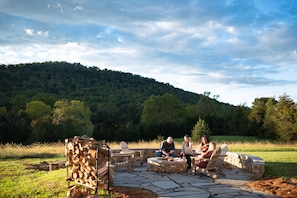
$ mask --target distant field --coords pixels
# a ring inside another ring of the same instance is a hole
[[[52,144],[35,144],[27,146],[12,144],[8,144],[0,145],[0,197],[38,197],[42,198],[49,197],[65,197],[67,190],[66,173],[66,169],[62,169],[50,172],[27,169],[25,164],[37,164],[43,161],[58,161],[65,160],[64,151],[65,148],[63,143],[54,143]],[[264,140],[260,140],[254,137],[226,136],[213,136],[212,141],[218,142],[218,146],[225,141],[228,145],[228,150],[230,151],[254,155],[263,158],[265,162],[265,177],[278,177],[293,178],[297,179],[297,150],[296,143],[288,144],[281,144]],[[152,141],[148,142],[142,141],[137,142],[129,142],[129,148],[158,148],[160,144],[160,141]],[[109,144],[112,149],[119,149],[119,142],[114,142]],[[175,139],[176,147],[181,148],[182,137],[179,139]],[[194,143],[194,147],[198,144]]]
[[[211,140],[221,142],[251,142],[249,143],[254,142],[275,142],[267,139],[259,138],[258,138],[254,136],[211,136]]]
[[[265,139],[259,139],[255,137],[237,136],[212,136],[210,141],[215,141],[219,145],[222,143],[228,143],[228,151],[239,152],[247,152],[280,151],[297,151],[296,143],[285,144],[281,143],[276,143],[272,141]],[[44,144],[38,143],[26,146],[19,144],[0,144],[0,159],[31,158],[42,158],[59,157],[63,157],[65,150],[65,145],[61,142],[56,143]],[[128,143],[130,148],[156,148],[156,149],[160,147],[160,141],[155,140],[153,141],[146,141],[130,142]],[[183,138],[175,138],[174,141],[177,148],[181,148]],[[120,149],[119,142],[110,142],[109,145],[111,149]],[[194,142],[193,149],[195,149],[199,142]]]
[[[258,138],[254,136],[211,136],[210,139],[211,141],[220,142],[251,142],[275,142],[267,139]],[[175,138],[175,141],[180,142],[184,141],[183,140],[183,138]]]

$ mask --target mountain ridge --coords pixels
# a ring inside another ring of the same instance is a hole
[[[31,63],[12,65],[2,65],[0,72],[1,78],[1,92],[5,91],[10,97],[17,94],[23,94],[24,89],[27,87],[32,88],[31,92],[25,91],[25,94],[32,97],[38,93],[45,93],[56,94],[60,97],[73,98],[84,100],[86,102],[91,102],[85,97],[84,93],[90,93],[95,97],[100,95],[99,100],[103,102],[107,102],[113,96],[119,97],[122,103],[129,103],[129,100],[125,99],[129,96],[131,100],[138,103],[153,95],[162,95],[166,93],[172,93],[177,96],[179,100],[186,104],[193,104],[198,101],[201,94],[198,94],[177,88],[167,83],[159,82],[153,79],[119,71],[115,71],[104,69],[102,70],[98,67],[90,67],[84,66],[78,63],[73,64],[65,62],[45,62],[41,63]]]

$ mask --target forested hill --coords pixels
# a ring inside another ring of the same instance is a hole
[[[40,63],[9,65],[0,65],[0,144],[8,142],[22,143],[63,141],[67,138],[85,134],[99,140],[116,141],[133,141],[154,139],[170,135],[174,137],[181,137],[186,134],[190,134],[194,138],[193,131],[198,131],[200,135],[208,133],[214,135],[252,135],[262,137],[267,137],[284,141],[297,140],[296,130],[297,116],[296,103],[287,96],[281,96],[279,102],[273,98],[256,98],[252,109],[244,106],[234,106],[220,102],[209,97],[208,93],[201,95],[175,88],[171,85],[129,73],[113,71],[63,62],[47,62]]]
[[[47,62],[41,63],[11,65],[7,66],[3,65],[0,68],[0,91],[1,96],[0,106],[5,106],[10,103],[12,98],[19,95],[23,95],[27,96],[29,100],[38,93],[44,93],[51,94],[59,99],[63,98],[80,100],[85,102],[90,108],[94,109],[98,103],[107,103],[112,102],[118,105],[129,104],[140,104],[152,95],[162,95],[166,93],[173,93],[182,102],[186,104],[195,104],[199,99],[199,95],[176,88],[171,85],[155,81],[155,80],[128,73],[108,70],[102,70],[97,67],[86,67],[76,63],[72,64],[64,62]]]

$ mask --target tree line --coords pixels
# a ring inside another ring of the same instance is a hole
[[[72,64],[65,62],[45,62],[41,63],[10,65],[0,65],[0,143],[11,142],[28,144],[34,142],[47,142],[62,141],[66,138],[85,134],[101,140],[114,141],[134,141],[155,139],[159,136],[166,136],[181,137],[185,134],[190,134],[199,119],[207,123],[212,135],[238,135],[255,136],[283,141],[292,141],[297,139],[297,122],[296,103],[286,95],[280,96],[279,100],[272,98],[255,98],[252,108],[244,106],[236,106],[219,102],[214,98],[210,98],[210,91],[203,94],[197,94],[178,89],[166,83],[162,83],[133,74],[100,69],[96,67],[86,67],[76,63]]]

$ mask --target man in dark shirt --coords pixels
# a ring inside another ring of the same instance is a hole
[[[160,150],[161,150],[161,157],[162,155],[168,157],[170,156],[174,157],[176,156],[175,147],[173,140],[174,139],[170,136],[166,139],[168,140],[165,140],[162,142]]]

